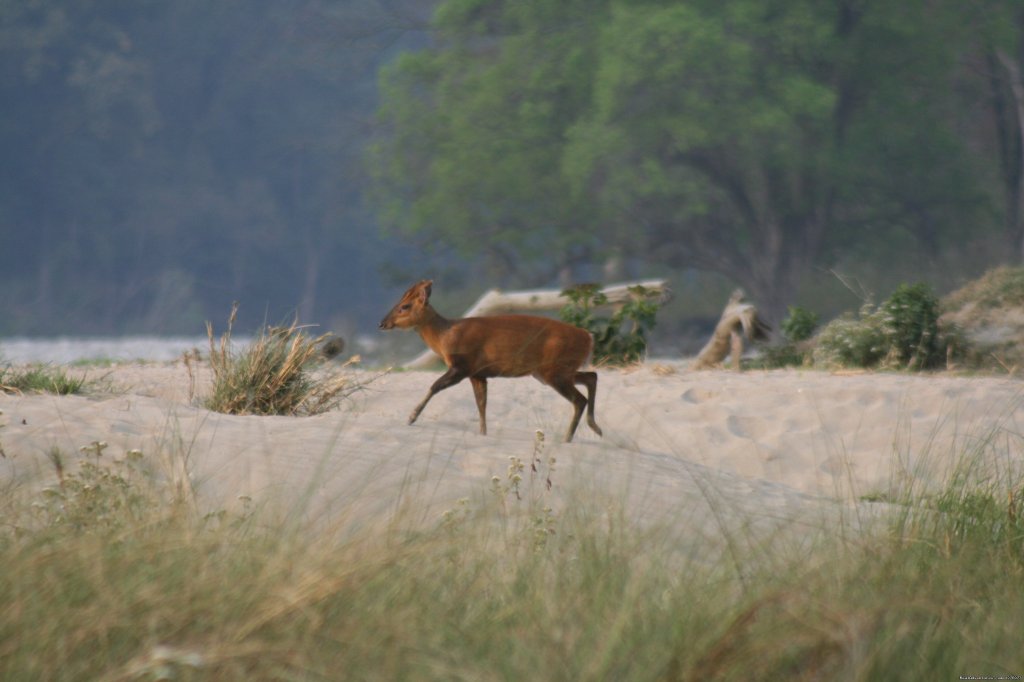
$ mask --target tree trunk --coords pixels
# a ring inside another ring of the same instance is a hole
[[[1001,50],[996,50],[997,57],[1006,72],[1012,97],[1009,109],[1015,125],[1015,135],[1004,135],[1005,144],[1011,144],[1014,152],[1006,155],[1007,167],[1003,170],[1007,181],[1007,225],[1008,239],[1018,262],[1024,262],[1024,79],[1022,79],[1021,65]],[[1017,143],[1013,146],[1011,140]]]
[[[740,282],[749,298],[757,307],[760,316],[773,330],[778,330],[789,305],[793,304],[803,278],[810,268],[818,253],[822,230],[821,224],[808,220],[804,225],[795,227],[771,226],[765,228],[766,236],[759,252],[751,255],[749,270],[746,276],[737,277],[735,273],[722,273],[732,276]]]

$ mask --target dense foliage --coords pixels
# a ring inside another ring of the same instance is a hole
[[[695,268],[717,272],[749,292],[774,325],[809,272],[843,257],[886,263],[933,263],[968,238],[990,244],[1005,239],[1002,258],[1019,261],[1024,237],[1024,155],[1020,154],[1024,114],[1024,9],[1017,0],[875,2],[782,0],[559,0],[294,0],[16,2],[0,0],[0,151],[0,333],[195,331],[233,299],[247,301],[245,328],[298,311],[304,321],[340,316],[375,319],[384,299],[380,263],[396,266],[402,279],[476,267],[487,287],[595,280],[597,266]],[[372,174],[376,214],[365,202]],[[391,242],[378,235],[378,217],[390,228]]]
[[[944,356],[940,344],[938,321],[939,317],[939,303],[937,298],[928,286],[922,282],[912,285],[904,284],[898,287],[881,308],[890,319],[889,328],[890,341],[898,362],[912,369],[919,369],[937,366]]]
[[[781,343],[763,347],[758,356],[751,364],[756,367],[767,368],[775,368],[806,365],[812,363],[813,337],[819,326],[819,315],[800,306],[789,306],[787,317],[780,323],[783,339]]]
[[[949,2],[874,3],[740,0],[734,2],[582,0],[553,3],[494,0],[450,0],[441,4],[434,20],[435,39],[431,48],[402,58],[384,71],[382,119],[390,127],[375,149],[375,168],[385,219],[403,234],[485,258],[498,270],[553,272],[620,257],[718,271],[749,290],[776,323],[810,268],[833,261],[839,251],[895,260],[902,249],[931,258],[959,238],[1003,230],[1016,258],[1023,245],[1013,197],[1020,173],[1018,118],[1024,121],[1024,102],[1013,98],[1024,35],[1019,8],[1011,2],[986,3],[985,7]]]
[[[829,323],[818,336],[814,353],[815,361],[821,364],[866,367],[884,366],[892,368],[925,369],[937,367],[946,358],[939,327],[939,302],[929,287],[922,283],[911,285],[900,285],[884,303],[876,308],[870,303],[864,304],[858,316],[847,314]]]
[[[799,306],[789,306],[788,315],[782,322],[781,329],[786,340],[792,343],[797,343],[811,339],[818,326],[820,317],[815,313]]]

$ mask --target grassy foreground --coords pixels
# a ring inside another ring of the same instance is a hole
[[[401,512],[372,528],[304,526],[286,513],[260,508],[200,515],[186,493],[165,483],[142,453],[133,452],[113,466],[98,466],[88,451],[73,462],[54,451],[55,484],[46,490],[5,490],[0,547],[0,680],[635,680],[776,679],[899,680],[1024,673],[1024,528],[1019,481],[972,481],[954,475],[945,493],[904,500],[878,534],[865,538],[839,527],[814,546],[750,544],[720,560],[689,559],[678,551],[679,529],[638,528],[592,495],[556,511],[539,505],[537,495],[521,495],[521,462],[476,501],[460,500],[434,522],[415,522]]]

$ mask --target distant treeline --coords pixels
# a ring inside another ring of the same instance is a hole
[[[853,261],[942,273],[955,272],[969,254],[975,271],[999,261],[1020,262],[1024,245],[1024,5],[1017,0],[833,0],[444,0],[113,0],[0,2],[0,333],[201,332],[204,319],[222,319],[239,299],[244,328],[298,314],[301,322],[363,322],[375,318],[391,296],[381,289],[415,278],[475,270],[474,287],[533,285],[691,268],[717,273],[742,286],[775,321],[815,273]]]
[[[40,0],[32,2],[0,2],[0,251],[0,334],[134,331],[202,333],[204,319],[225,320],[234,299],[242,301],[242,324],[277,323],[297,313],[304,322],[379,315],[371,299],[379,285],[383,243],[365,201],[364,143],[372,130],[378,67],[401,49],[418,45],[432,2],[407,2],[291,0],[88,0],[84,2]]]

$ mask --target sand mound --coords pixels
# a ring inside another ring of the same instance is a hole
[[[992,270],[946,297],[941,303],[945,311],[941,321],[946,324],[952,323],[962,330],[969,343],[968,361],[972,366],[991,367],[1001,367],[1007,370],[1024,367],[1024,268],[1001,267]]]

